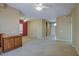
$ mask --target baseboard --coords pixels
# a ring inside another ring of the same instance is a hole
[[[68,40],[55,40],[57,41],[61,41],[66,42],[70,44],[72,44],[72,42]]]

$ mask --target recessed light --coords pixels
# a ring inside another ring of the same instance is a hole
[[[24,20],[25,23],[27,20]]]

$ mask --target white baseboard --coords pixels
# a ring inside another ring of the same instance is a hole
[[[56,41],[62,41],[67,42],[71,44],[72,44],[72,41],[67,40],[63,40],[60,39]]]

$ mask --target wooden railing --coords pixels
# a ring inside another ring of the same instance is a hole
[[[14,36],[6,36],[2,35],[1,38],[0,42],[1,41],[0,45],[1,43],[2,52],[6,52],[14,49],[22,46],[22,37],[18,35]]]
[[[0,54],[2,51],[2,34],[0,32]]]

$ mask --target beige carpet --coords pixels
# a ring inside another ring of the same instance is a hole
[[[77,54],[74,48],[70,45],[65,42],[58,41],[46,39],[45,40],[43,39],[32,39],[34,40],[29,40],[28,43],[24,44],[21,48],[15,49],[14,50],[1,54],[4,56],[76,56]]]

